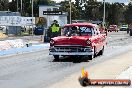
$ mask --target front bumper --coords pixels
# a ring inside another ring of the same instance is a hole
[[[68,47],[63,46],[62,48],[62,46],[60,47],[56,46],[58,47],[51,47],[49,50],[49,55],[68,55],[66,56],[71,55],[94,55],[94,50],[90,47],[70,47],[72,46]]]
[[[68,55],[66,56],[71,55],[94,55],[94,53],[92,52],[49,52],[49,55]]]
[[[127,28],[121,28],[120,31],[127,31]]]

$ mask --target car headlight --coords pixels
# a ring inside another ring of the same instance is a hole
[[[53,41],[55,40],[51,40],[50,42],[50,46],[53,46],[55,42]]]
[[[91,45],[91,41],[89,40],[87,40],[86,43],[87,45]]]

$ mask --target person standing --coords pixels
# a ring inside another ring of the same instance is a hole
[[[130,30],[129,28],[130,33],[129,31],[130,36],[132,36],[132,22],[129,26]]]
[[[60,27],[57,20],[55,20],[54,19],[53,24],[52,23],[49,29],[50,29],[50,39],[54,37],[60,36],[61,34]]]
[[[127,28],[126,31],[127,29],[127,34],[129,34],[129,30],[130,32],[129,27],[127,24]]]

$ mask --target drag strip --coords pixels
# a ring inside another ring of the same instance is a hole
[[[120,54],[128,51],[132,49],[131,45],[132,43],[132,38],[128,36],[125,32],[117,32],[119,33],[112,32],[114,33],[109,33],[108,38],[108,43],[106,47],[105,48],[105,52],[103,56],[99,56],[94,59],[91,61],[86,61],[78,62],[74,61],[74,58],[63,58],[59,61],[58,62],[54,61],[53,57],[48,55],[48,50],[43,49],[43,50],[27,53],[19,54],[17,55],[0,57],[0,84],[1,88],[45,88],[57,82],[62,80],[69,75],[78,71],[84,66],[84,67],[88,67],[93,66],[98,63],[102,62],[105,60],[110,59],[110,57],[112,57],[118,54]]]

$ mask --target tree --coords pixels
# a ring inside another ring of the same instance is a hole
[[[40,5],[49,5],[51,2],[51,0],[35,0],[39,2],[37,3]]]
[[[128,24],[132,23],[132,3],[129,3],[127,8],[125,12],[125,16],[124,17],[127,24],[128,22]]]
[[[56,2],[49,0],[35,0],[34,3],[34,16],[38,17],[39,15],[39,5],[47,5],[54,4]]]
[[[99,2],[96,0],[74,0],[76,1],[75,4],[78,10],[79,10],[80,16],[82,19],[89,20],[98,20],[103,21],[103,18],[104,6],[103,2]],[[109,24],[119,24],[120,22],[124,22],[124,14],[123,14],[125,10],[125,6],[124,3],[119,3],[115,2],[117,3],[112,3],[112,4],[107,2],[105,3],[106,5],[106,22],[109,22]]]
[[[68,1],[63,1],[59,4],[61,4],[61,10],[64,12],[68,12],[68,21],[71,21],[69,20],[70,16],[70,2]],[[79,18],[80,14],[79,16],[79,11],[76,7],[74,3],[72,1],[71,6],[71,19],[74,20],[78,18]]]
[[[9,1],[7,0],[0,0],[0,11],[8,11],[9,7],[8,9],[8,5]]]
[[[110,24],[114,24],[118,25],[123,19],[123,13],[124,9],[122,8],[124,8],[124,4],[120,3],[113,3],[109,6],[108,10],[109,14],[108,12],[107,20],[109,23]]]
[[[21,11],[22,16],[32,16],[32,5],[31,0],[22,0],[23,4],[22,2],[22,13],[21,10],[21,0],[18,0],[18,8],[17,7],[17,3],[16,5],[17,1],[17,0],[11,0],[13,1],[9,3],[9,10],[13,12],[16,12],[17,10],[17,8],[20,13]],[[38,16],[39,14],[39,5],[49,5],[50,3],[54,3],[50,1],[52,0],[34,0],[34,7],[33,5],[34,9],[34,16]],[[4,1],[6,0],[2,0]],[[13,5],[13,9],[12,7]]]
[[[83,11],[85,19],[90,20],[99,20],[100,17],[99,8],[101,4],[100,2],[97,2],[97,0],[89,0],[85,2],[84,5],[84,11]]]

